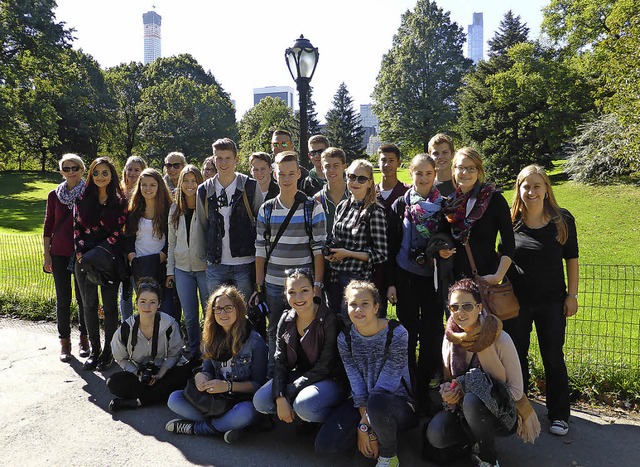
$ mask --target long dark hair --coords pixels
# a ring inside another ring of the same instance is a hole
[[[106,188],[107,194],[107,200],[105,204],[112,207],[119,205],[120,201],[123,197],[116,168],[110,158],[106,157],[97,157],[90,165],[88,172],[85,189],[80,202],[88,206],[97,206],[99,203],[99,191],[97,186],[94,181],[93,173],[96,167],[101,164],[107,165],[111,174],[111,180]],[[88,208],[88,212],[92,212],[94,217],[97,216],[97,210]]]
[[[147,168],[142,171],[138,180],[136,186],[129,202],[129,215],[126,228],[127,235],[133,235],[137,232],[140,219],[145,212],[146,206],[146,202],[141,192],[140,185],[144,177],[150,177],[154,179],[158,185],[157,192],[155,198],[155,207],[154,216],[152,220],[153,233],[157,238],[161,238],[168,233],[168,212],[172,201],[170,193],[159,171],[153,168]]]

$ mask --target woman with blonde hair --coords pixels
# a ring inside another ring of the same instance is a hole
[[[195,386],[198,391],[227,399],[233,402],[225,412],[215,417],[207,416],[186,399],[183,391],[176,391],[171,394],[168,401],[168,407],[183,418],[169,421],[166,425],[166,430],[175,433],[197,435],[222,436],[227,443],[232,443],[237,440],[242,429],[253,423],[258,416],[251,400],[252,394],[266,381],[267,361],[267,347],[263,339],[252,328],[246,317],[246,306],[244,298],[235,286],[221,286],[211,294],[207,306],[202,344],[204,361],[203,368],[194,378]]]
[[[566,318],[574,315],[578,309],[578,245],[575,221],[570,212],[558,206],[548,177],[543,168],[537,165],[529,165],[519,173],[515,185],[514,200],[511,209],[511,215],[515,237],[514,267],[510,268],[509,275],[520,303],[519,317],[504,322],[505,329],[513,338],[519,357],[526,390],[529,386],[528,352],[532,327],[534,321],[546,378],[546,402],[551,433],[560,436],[566,435],[569,429],[570,396],[566,366],[563,351],[566,323]],[[565,283],[565,268],[568,283]]]
[[[373,165],[364,159],[359,159],[352,162],[347,169],[347,186],[351,196],[337,206],[332,233],[328,239],[329,247],[323,254],[329,262],[330,272],[328,296],[330,308],[336,313],[340,312],[344,322],[349,322],[343,300],[343,290],[351,280],[371,280],[374,265],[383,263],[388,258],[387,235],[387,220],[385,210],[376,200],[376,194],[373,176]]]
[[[468,243],[476,265],[478,274],[491,285],[496,285],[502,282],[510,265],[514,252],[514,243],[508,204],[500,190],[490,183],[486,183],[482,159],[478,151],[470,147],[463,147],[457,151],[452,161],[454,182],[457,190],[448,200],[446,211],[447,219],[451,225],[451,233],[454,239],[455,248],[448,251],[454,254],[454,274],[457,280],[463,277],[472,277],[472,268],[464,245]],[[499,232],[502,245],[501,256],[497,255],[495,245]]]
[[[73,235],[73,222],[72,211],[76,200],[82,193],[85,187],[83,177],[85,166],[81,158],[74,154],[65,154],[59,162],[59,169],[64,181],[48,194],[44,223],[43,244],[44,251],[43,272],[52,273],[56,292],[56,314],[59,338],[61,344],[60,361],[65,362],[71,361],[71,316],[72,282],[75,289],[79,313],[80,341],[80,357],[87,357],[89,353],[89,343],[85,325],[83,305],[77,279],[69,271],[68,266],[74,252]]]
[[[142,171],[147,168],[147,164],[143,158],[139,156],[130,156],[126,161],[125,165],[122,172],[122,179],[120,183],[121,189],[127,200],[130,200],[139,178]],[[133,278],[129,280],[123,281],[121,285],[120,298],[120,310],[123,322],[133,314],[132,292],[135,287],[135,282]]]
[[[197,187],[204,181],[199,169],[193,165],[189,164],[180,172],[175,194],[175,201],[169,210],[168,238],[167,275],[166,284],[167,288],[174,282],[184,312],[186,328],[191,358],[200,359],[200,337],[199,306],[205,311],[208,295],[208,290],[206,280],[206,272],[207,264],[198,245],[204,244],[204,239],[199,238],[203,233],[199,230],[195,212]],[[198,292],[201,297],[198,301]]]

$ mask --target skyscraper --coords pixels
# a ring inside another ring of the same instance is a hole
[[[154,11],[150,11],[143,14],[144,34],[144,64],[152,63],[156,59],[161,57],[161,16]]]
[[[468,26],[468,34],[467,38],[468,48],[468,57],[476,64],[483,59],[483,49],[484,45],[483,36],[483,12],[477,13],[473,12],[473,24]]]

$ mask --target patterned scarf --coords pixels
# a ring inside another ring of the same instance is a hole
[[[442,213],[442,198],[438,189],[434,186],[429,193],[426,199],[421,195],[412,187],[405,196],[406,209],[405,210],[405,216],[415,227],[422,237],[428,240],[432,234],[437,231],[438,226]]]
[[[447,199],[448,203],[445,212],[448,221],[452,226],[452,234],[455,239],[465,243],[468,238],[470,230],[478,219],[482,217],[488,206],[494,193],[500,192],[493,184],[486,184],[476,183],[473,189],[465,194],[463,194],[459,186],[455,193]],[[472,198],[476,198],[476,202],[474,207],[467,217],[466,212],[467,202]]]
[[[55,190],[56,195],[61,203],[65,205],[70,209],[72,209],[73,205],[80,194],[84,191],[85,185],[84,179],[79,182],[70,192],[67,188],[67,180],[58,185]]]

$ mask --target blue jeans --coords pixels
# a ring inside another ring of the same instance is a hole
[[[121,283],[120,292],[120,308],[121,318],[122,322],[126,321],[133,313],[133,293],[135,289],[135,279],[131,276],[128,283],[124,282]]]
[[[386,393],[376,393],[369,396],[366,407],[369,421],[372,428],[378,436],[380,445],[379,456],[392,457],[397,454],[397,443],[398,433],[414,427],[418,421],[417,415],[405,400],[392,394]],[[357,444],[357,436],[358,424],[361,418],[359,410],[353,406],[353,400],[349,399],[340,405],[327,420],[316,437],[316,453],[324,455],[337,454],[353,449]]]
[[[284,293],[284,286],[280,286],[268,283],[266,283],[264,289],[265,299],[269,308],[268,323],[268,365],[267,378],[273,377],[274,360],[274,356],[276,345],[277,325],[284,311],[288,306]]]
[[[188,272],[175,268],[174,272],[175,284],[179,299],[183,309],[189,348],[192,357],[200,358],[201,354],[200,346],[201,338],[201,333],[199,319],[199,307],[202,306],[203,314],[206,309],[207,300],[209,296],[205,271],[200,271]]]
[[[436,414],[429,424],[427,430],[427,436],[430,443],[436,448],[441,449],[471,440],[479,443],[479,458],[494,465],[497,459],[497,454],[495,446],[495,438],[496,434],[503,436],[508,435],[500,425],[498,420],[474,393],[466,393],[462,405],[462,412],[466,426],[461,423],[459,415],[444,410]]]
[[[202,435],[213,435],[235,429],[241,429],[246,427],[253,423],[257,417],[257,413],[251,401],[238,402],[233,408],[221,416],[216,418],[207,418],[198,410],[189,403],[184,397],[182,389],[174,392],[169,397],[167,404],[172,411],[184,418],[196,422],[194,428],[195,434]]]
[[[235,285],[238,290],[244,295],[246,301],[248,301],[254,291],[255,275],[255,262],[239,265],[232,265],[214,264],[207,262],[206,278],[209,294],[213,293],[217,288],[224,284],[228,284]]]
[[[342,386],[335,381],[326,379],[308,386],[301,390],[296,397],[293,403],[293,409],[296,414],[302,421],[321,423],[325,421],[334,410],[337,405],[344,400],[345,396]],[[265,384],[254,395],[253,403],[257,411],[266,414],[276,414],[277,410],[276,403],[272,394],[272,379]]]

